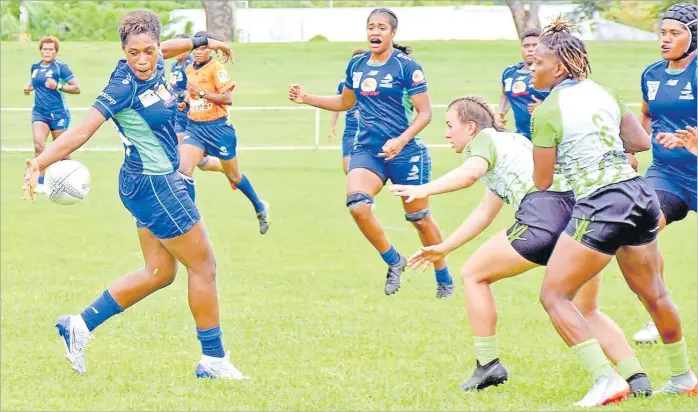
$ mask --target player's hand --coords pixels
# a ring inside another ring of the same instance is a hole
[[[37,200],[36,199],[35,189],[38,183],[40,172],[38,164],[34,159],[31,159],[26,161],[27,168],[25,174],[23,188],[22,186],[23,194],[23,199],[25,200],[29,198],[33,201]]]
[[[635,171],[636,172],[638,172],[639,166],[639,161],[637,157],[634,153],[626,153],[626,155],[628,159],[628,161],[631,166]]]
[[[181,112],[185,110],[187,105],[185,102],[179,102],[177,106],[178,111]]]
[[[661,132],[663,133],[658,133],[655,139],[663,146],[669,149],[673,149],[678,147],[682,147],[684,145],[684,141],[675,134],[671,133]]]
[[[54,90],[57,88],[58,84],[55,79],[51,78],[47,78],[45,82],[45,87]]]
[[[199,98],[199,92],[201,89],[195,84],[191,82],[187,82],[187,91],[196,96],[196,98]]]
[[[683,146],[688,150],[694,154],[696,154],[696,147],[697,135],[696,137],[697,132],[696,128],[687,125],[686,130],[677,130],[675,134],[677,138],[678,138],[683,142]]]
[[[304,99],[307,94],[306,94],[304,86],[298,84],[294,84],[289,87],[289,99],[295,103],[300,104],[304,104]]]
[[[409,258],[408,265],[414,270],[419,270],[426,271],[431,263],[444,258],[448,253],[448,252],[442,243],[435,245],[422,247]]]
[[[23,89],[24,96],[25,95],[29,95],[33,89],[33,87],[32,86],[28,86]]]
[[[233,56],[231,47],[227,43],[208,37],[208,43],[207,48],[215,51],[217,56],[222,55],[223,59],[223,63],[227,63],[229,60],[232,64],[236,63]]]
[[[422,199],[428,197],[427,191],[420,185],[393,185],[388,188],[388,190],[396,195],[405,198],[405,203],[410,203],[416,199]]]
[[[506,125],[507,120],[506,122],[505,118],[506,114],[502,112],[499,112],[499,119],[502,124],[502,125]]]
[[[531,95],[531,97],[533,101],[533,103],[528,104],[528,113],[531,114],[532,114],[535,108],[542,103],[542,101],[538,99],[535,95]]]
[[[332,141],[335,136],[336,132],[336,128],[334,127],[332,127],[328,135],[328,140],[331,141]]]
[[[395,158],[401,151],[408,142],[404,139],[399,137],[390,139],[384,144],[382,148],[383,152],[378,154],[379,157],[383,157],[387,160],[391,160]]]

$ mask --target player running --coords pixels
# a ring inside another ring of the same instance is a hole
[[[178,172],[178,144],[173,123],[176,100],[166,82],[164,60],[202,45],[230,56],[230,47],[216,40],[199,37],[192,39],[175,39],[159,42],[161,25],[155,13],[144,10],[128,12],[119,23],[119,34],[126,59],[119,61],[106,86],[79,125],[66,131],[63,136],[36,158],[27,161],[23,196],[35,199],[35,188],[41,171],[79,148],[109,119],[113,119],[123,139],[126,156],[119,175],[119,192],[122,202],[135,218],[145,266],[118,279],[79,315],[60,316],[56,324],[59,335],[65,340],[66,356],[74,370],[81,374],[86,374],[85,350],[92,331],[108,319],[135,304],[152,293],[173,283],[179,261],[186,266],[189,276],[188,283],[189,305],[194,318],[203,353],[195,371],[197,377],[206,378],[241,379],[245,378],[231,363],[222,343],[216,282],[215,256],[205,225],[196,206],[187,192],[185,179]]]
[[[185,69],[195,61],[191,56],[189,51],[175,56],[175,61],[171,64],[170,73],[170,83],[174,92],[177,97],[178,105],[175,121],[175,130],[180,143],[184,137],[188,122],[188,116],[189,108],[185,101],[185,97],[187,93],[187,79]],[[179,34],[174,38],[190,39],[190,36],[183,34]]]
[[[29,95],[31,91],[35,91],[34,105],[32,111],[32,129],[35,157],[41,154],[45,149],[49,131],[54,141],[69,127],[70,119],[70,112],[66,103],[65,94],[79,94],[81,90],[77,80],[69,66],[56,58],[59,50],[59,40],[50,36],[41,38],[38,44],[41,55],[41,60],[33,64],[30,69],[31,79],[23,91],[25,95]],[[45,193],[44,182],[44,172],[42,171],[39,179],[39,183],[36,189],[36,193]]]
[[[407,259],[398,253],[387,237],[371,209],[375,197],[389,178],[395,184],[413,185],[427,183],[431,169],[431,159],[428,151],[416,135],[431,122],[431,109],[425,76],[421,66],[406,54],[406,50],[392,43],[399,23],[392,10],[380,8],[372,11],[367,20],[367,34],[370,51],[352,58],[346,70],[345,86],[341,95],[327,96],[308,95],[301,84],[292,85],[289,90],[289,100],[336,112],[350,110],[356,103],[359,113],[359,130],[351,156],[347,178],[347,205],[353,218],[364,235],[379,253],[389,268],[384,290],[386,295],[394,294],[399,289],[401,275],[407,265]],[[441,242],[441,235],[437,225],[430,215],[428,198],[403,204],[406,219],[416,227],[423,245],[433,245]],[[438,299],[453,295],[453,284],[445,259],[440,259],[435,265]],[[412,121],[414,108],[418,113]]]
[[[350,154],[353,148],[357,132],[358,132],[358,110],[355,104],[351,109],[346,112],[345,117],[345,125],[342,140],[342,163],[345,176],[348,172]],[[336,126],[339,116],[339,112],[332,112],[331,117],[331,128],[328,136],[328,140],[332,141],[336,133]],[[344,80],[341,80],[337,89],[337,94],[341,95],[344,88]],[[362,49],[353,50],[352,57],[366,52]]]
[[[657,197],[645,180],[636,173],[630,165],[624,152],[638,152],[650,149],[650,140],[638,121],[615,92],[586,78],[591,70],[584,42],[570,34],[568,24],[558,18],[544,29],[540,44],[536,47],[533,74],[534,86],[540,90],[551,90],[551,94],[532,114],[532,141],[534,145],[534,181],[539,190],[548,190],[554,182],[554,171],[557,164],[573,188],[576,200],[571,219],[556,245],[547,266],[541,292],[541,301],[557,331],[578,356],[595,381],[594,386],[577,406],[595,406],[623,400],[631,392],[628,383],[611,368],[598,341],[572,301],[577,291],[607,265],[615,255],[628,285],[637,295],[657,324],[667,353],[671,370],[671,380],[659,392],[679,393],[696,393],[696,377],[690,369],[685,340],[682,335],[681,321],[659,274],[659,254],[656,237],[661,213]]]
[[[669,7],[665,13],[661,23],[660,41],[662,60],[649,65],[642,74],[641,85],[643,100],[640,121],[647,132],[653,136],[652,143],[653,160],[645,175],[647,181],[655,191],[659,200],[662,213],[659,225],[660,231],[668,224],[685,219],[690,209],[696,213],[696,157],[686,147],[666,148],[661,144],[676,132],[697,125],[696,113],[698,109],[696,103],[698,83],[696,79],[696,58],[698,9],[695,4],[681,3]],[[659,340],[659,332],[651,319],[646,326],[633,335],[633,340],[639,343],[653,343]],[[661,260],[660,267],[662,274],[664,265]]]
[[[502,92],[499,104],[499,117],[502,122],[510,108],[513,110],[516,128],[516,132],[525,136],[530,139],[530,117],[533,109],[545,99],[549,93],[536,90],[532,85],[530,67],[533,62],[533,52],[539,41],[540,30],[532,29],[525,32],[521,38],[521,53],[523,61],[506,68],[502,75]]]
[[[225,175],[233,189],[239,189],[252,203],[258,220],[261,234],[265,234],[269,228],[269,205],[260,199],[247,176],[240,172],[236,153],[237,139],[235,130],[228,120],[227,106],[232,104],[232,91],[236,84],[229,76],[226,66],[212,57],[212,50],[203,45],[192,50],[194,62],[185,69],[187,80],[187,100],[189,107],[187,130],[180,147],[181,161],[179,171],[191,178],[197,165],[206,171],[219,171]],[[195,198],[194,185],[189,185],[190,195]],[[207,32],[198,32],[195,36],[208,37]]]
[[[481,203],[452,235],[438,245],[424,247],[410,258],[410,266],[417,269],[440,259],[474,239],[489,227],[505,203],[511,204],[515,212],[515,222],[508,230],[499,232],[482,245],[462,267],[461,274],[464,286],[467,316],[472,328],[477,365],[472,377],[459,388],[466,391],[480,390],[501,384],[508,379],[508,371],[499,360],[499,347],[496,333],[497,313],[495,301],[490,284],[502,279],[519,275],[540,265],[546,265],[555,244],[570,218],[575,200],[571,187],[562,175],[556,173],[551,190],[538,192],[533,181],[532,143],[520,134],[508,133],[485,101],[478,97],[465,97],[454,100],[447,109],[447,129],[446,136],[456,153],[464,153],[462,165],[434,181],[420,186],[395,185],[388,189],[409,202],[437,194],[469,188],[481,179],[487,188]],[[630,385],[636,395],[651,395],[651,386],[649,380],[621,331],[612,320],[598,310],[598,293],[600,285],[600,275],[583,286],[575,298],[575,302],[595,333],[600,337],[604,351]]]

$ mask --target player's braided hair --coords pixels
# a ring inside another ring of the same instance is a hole
[[[561,62],[567,71],[570,77],[579,80],[583,80],[587,78],[591,72],[591,67],[584,42],[570,33],[571,24],[558,16],[554,21],[544,28],[541,34],[540,43],[549,48],[552,52]]]
[[[391,10],[387,8],[377,8],[372,11],[368,16],[367,23],[373,15],[381,14],[388,17],[389,23],[395,31],[398,27],[398,20],[396,14]],[[401,45],[393,42],[393,47],[399,50],[405,54],[409,55],[413,52],[413,48],[409,46]]]
[[[491,127],[500,132],[507,131],[503,125],[487,102],[482,97],[476,96],[465,96],[453,100],[449,105],[447,110],[455,109],[460,123],[464,123],[471,121],[475,122],[480,130]]]
[[[119,25],[119,31],[122,47],[126,45],[129,37],[134,35],[145,34],[151,36],[155,41],[159,42],[160,38],[161,25],[159,19],[156,14],[148,10],[136,10],[128,13],[123,17]]]

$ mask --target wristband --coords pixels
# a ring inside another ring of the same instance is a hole
[[[192,50],[196,49],[202,46],[207,46],[208,44],[208,39],[209,38],[200,36],[201,37],[195,37],[191,40],[193,45]]]

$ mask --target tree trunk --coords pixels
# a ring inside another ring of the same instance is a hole
[[[200,0],[205,11],[206,19],[206,30],[210,36],[222,41],[231,40],[235,40],[236,28],[235,14],[236,8],[235,0]]]
[[[539,12],[540,0],[527,1],[525,2],[518,0],[504,0],[510,9],[516,26],[517,32],[520,38],[527,30],[534,29],[540,29],[541,25],[539,17]],[[525,8],[524,3],[528,4],[528,9]]]

